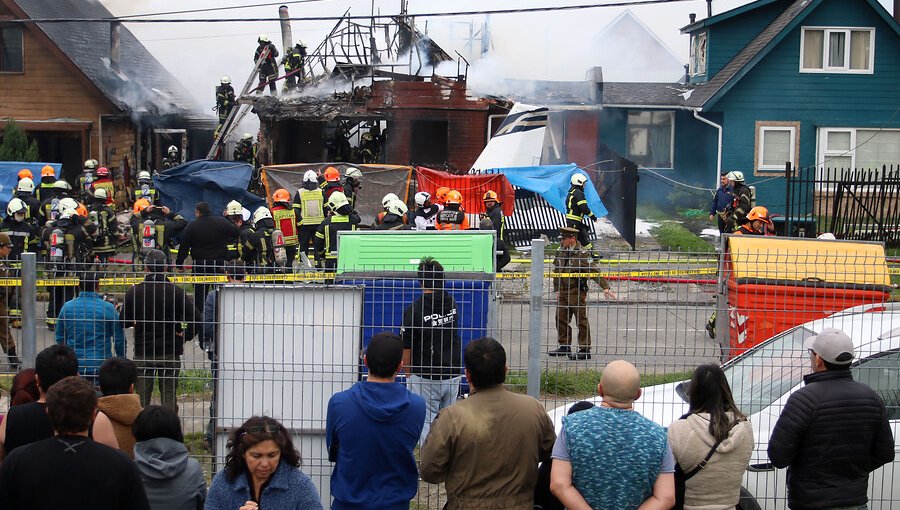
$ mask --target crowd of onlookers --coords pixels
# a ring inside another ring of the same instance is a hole
[[[368,377],[329,399],[325,435],[329,460],[334,463],[330,489],[333,509],[408,509],[422,481],[446,484],[447,509],[716,509],[740,508],[741,480],[755,445],[751,423],[735,404],[725,373],[717,365],[698,366],[686,388],[689,412],[665,428],[634,411],[633,403],[641,397],[640,373],[624,359],[607,364],[598,383],[599,404],[578,402],[563,419],[558,433],[543,406],[534,398],[508,391],[504,385],[508,369],[504,347],[491,337],[474,340],[465,347],[462,362],[470,389],[468,397],[440,410],[425,437],[426,401],[396,380],[404,370],[405,341],[393,332],[375,334],[363,355]],[[0,424],[0,509],[19,508],[281,510],[322,508],[319,493],[309,476],[300,470],[301,456],[288,429],[272,417],[254,416],[230,434],[223,470],[216,474],[208,490],[199,462],[189,456],[178,416],[169,408],[151,405],[142,408],[134,389],[137,373],[133,361],[110,357],[97,370],[98,387],[79,375],[76,354],[66,345],[55,345],[38,353],[34,370],[24,370],[14,377],[9,411]],[[850,368],[854,355],[852,340],[840,330],[826,329],[805,341],[811,370],[805,386],[790,396],[773,430],[767,453],[774,467],[788,467],[788,504],[793,509],[866,509],[869,472],[894,459],[894,443],[884,404],[870,388],[852,380]]]

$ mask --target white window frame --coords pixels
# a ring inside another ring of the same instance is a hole
[[[704,76],[707,74],[708,62],[708,32],[702,32],[691,36],[690,47],[689,70],[689,76]],[[697,55],[696,50],[699,45],[699,42],[701,38],[706,41],[703,45],[704,53],[703,55]],[[698,65],[702,62],[702,66]]]
[[[669,166],[657,167],[659,166],[649,167],[643,167],[646,168],[661,169],[670,170],[675,168],[674,162],[675,158],[675,145],[674,141],[675,137],[675,111],[669,110],[651,110],[633,110],[626,113],[626,157],[631,158],[630,150],[630,140],[628,139],[632,126],[630,122],[628,121],[629,113],[641,113],[645,112],[662,113],[668,114],[671,120],[670,138],[669,142],[670,152],[670,157]],[[640,124],[638,125],[648,130],[650,126],[644,124]]]
[[[816,165],[819,172],[828,167],[826,160],[836,157],[850,157],[851,162],[850,169],[855,169],[856,165],[856,146],[857,128],[835,128],[819,128],[818,146],[817,151]],[[830,150],[827,148],[828,134],[833,132],[850,133],[849,149],[845,150],[839,149]]]
[[[762,171],[783,171],[785,167],[784,162],[773,165],[766,165],[763,163],[764,159],[765,138],[766,132],[773,131],[778,131],[782,132],[786,131],[790,133],[790,150],[789,159],[792,168],[796,168],[796,155],[797,127],[792,125],[759,125],[759,137],[756,169]]]
[[[876,33],[874,27],[838,27],[810,26],[801,28],[799,60],[799,73],[838,74],[874,74],[875,60],[875,40]],[[850,69],[851,32],[870,32],[869,59],[869,69]],[[806,36],[806,31],[823,31],[823,69],[804,68],[804,48]],[[838,67],[829,67],[829,35],[838,32],[845,33],[844,53],[845,57],[845,65]]]

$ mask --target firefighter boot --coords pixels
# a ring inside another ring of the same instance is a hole
[[[21,360],[17,354],[17,350],[16,347],[10,347],[7,353],[8,362],[12,370],[17,371],[20,369],[21,364]]]

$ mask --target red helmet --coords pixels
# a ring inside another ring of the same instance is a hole
[[[340,172],[334,167],[328,166],[324,173],[325,180],[329,182],[336,182],[340,180]]]
[[[108,168],[106,167],[99,167],[96,171],[97,178],[98,177],[108,177],[110,176],[110,172]]]

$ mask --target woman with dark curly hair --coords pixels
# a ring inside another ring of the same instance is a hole
[[[206,501],[205,510],[256,510],[262,508],[266,510],[322,510],[319,495],[309,476],[299,470],[300,455],[293,445],[289,432],[275,418],[254,416],[233,432],[228,442],[224,469],[214,477]]]

